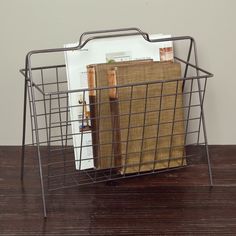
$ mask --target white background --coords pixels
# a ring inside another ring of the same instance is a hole
[[[162,0],[78,0],[20,0],[0,0],[0,103],[0,145],[17,145],[21,144],[23,96],[23,80],[18,70],[23,67],[26,53],[31,50],[36,49],[59,47],[66,43],[78,41],[78,37],[85,31],[136,26],[149,33],[156,33],[161,32],[165,34],[180,35],[192,35],[197,41],[200,66],[215,74],[215,78],[209,80],[205,106],[205,111],[209,144],[236,144],[236,75],[235,57],[236,53],[235,39],[236,35],[236,13],[236,0],[188,0],[170,1]]]

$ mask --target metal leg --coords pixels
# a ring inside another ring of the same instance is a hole
[[[203,132],[205,143],[206,154],[208,166],[209,178],[211,188],[213,185],[212,171],[210,158],[209,151],[207,136],[206,128],[205,119],[204,115],[203,104],[201,104],[201,114],[202,118]],[[200,83],[200,81],[197,82]]]
[[[23,116],[23,127],[22,142],[21,159],[21,180],[23,180],[24,176],[24,167],[25,151],[25,143],[26,127],[26,116],[27,100],[27,81],[25,78],[24,94],[24,99]]]
[[[43,176],[42,169],[41,155],[40,151],[39,138],[38,125],[37,121],[36,108],[35,101],[35,97],[32,85],[31,87],[33,106],[33,112],[34,116],[35,130],[36,128],[35,132],[37,148],[37,152],[39,167],[40,182],[41,186],[41,193],[42,197],[43,207],[44,218],[48,217],[47,216],[46,207],[45,195],[44,188]]]
[[[208,167],[209,179],[210,185],[212,188],[213,184],[212,171],[210,159],[208,145],[207,135],[206,128],[204,112],[203,105],[203,98],[201,92],[201,86],[200,79],[197,79],[199,94],[199,98],[201,106],[200,107],[201,111],[201,115],[203,128],[203,133],[205,142],[206,154]],[[198,65],[197,50],[195,41],[193,41],[194,46],[195,58],[195,62],[198,67]],[[199,72],[200,71],[196,70],[197,76],[199,76]]]
[[[43,208],[44,218],[48,218],[47,217],[46,202],[45,197],[44,187],[43,180],[42,168],[41,163],[41,158],[39,146],[38,145],[37,150],[38,157],[39,167],[40,178],[41,188],[42,200],[43,204]]]
[[[42,200],[43,206],[43,210],[44,218],[46,218],[47,217],[46,204],[44,187],[43,176],[42,165],[40,149],[39,135],[38,122],[37,117],[37,113],[35,101],[35,94],[34,87],[32,84],[32,80],[31,82],[30,88],[32,99],[32,106],[33,116],[35,128],[35,138],[37,146],[37,153],[39,166],[39,170],[41,189]],[[32,78],[31,64],[29,58],[27,58],[28,65],[29,71],[29,77]],[[29,54],[28,57],[30,57]]]

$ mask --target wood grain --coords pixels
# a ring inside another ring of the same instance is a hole
[[[25,171],[25,180],[23,185],[20,180],[20,147],[2,146],[0,150],[0,235],[131,235],[236,235],[236,187],[230,187],[226,185],[236,183],[236,146],[211,146],[210,151],[212,162],[214,180],[216,184],[222,184],[226,186],[216,186],[211,189],[207,186],[208,182],[207,167],[203,158],[197,158],[192,165],[178,171],[120,181],[112,184],[99,184],[60,191],[47,194],[48,212],[48,218],[45,222],[42,217],[42,212],[37,163],[37,158],[33,155],[34,151],[30,148],[26,149]],[[200,146],[199,151],[203,151]],[[189,152],[194,150],[186,150]]]

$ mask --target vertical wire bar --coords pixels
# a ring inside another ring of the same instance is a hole
[[[210,184],[211,188],[213,185],[213,183],[212,172],[210,158],[208,144],[206,128],[205,119],[204,110],[202,100],[201,89],[201,85],[199,79],[197,79],[198,86],[199,92],[199,98],[201,106],[201,115],[202,119],[203,131],[205,143],[206,155],[207,157],[208,169]],[[198,68],[198,64],[197,49],[196,44],[194,41],[194,47],[195,59],[195,63]],[[197,68],[196,71],[197,76],[199,76],[199,72]]]
[[[98,102],[97,100],[98,106],[98,118],[97,116],[98,130],[97,128],[98,135],[100,134],[99,129],[100,131],[101,113],[101,89],[95,91],[99,92],[98,97]],[[102,168],[101,163],[102,163],[101,158],[104,158],[101,155],[100,137],[98,137],[98,156],[97,165],[99,165],[95,168],[99,169],[97,168]],[[97,179],[97,169],[95,172],[95,182]]]
[[[201,124],[202,120],[201,109],[201,104],[202,102],[199,98],[199,104],[200,108],[199,106],[200,112],[200,117],[198,127],[197,143],[198,146],[200,141],[200,136]],[[197,92],[202,93],[200,91]],[[201,79],[200,82],[201,84]]]
[[[149,83],[148,85],[147,83],[146,88],[145,97],[144,112],[142,132],[142,137],[141,150],[139,160],[139,169],[138,173],[140,173],[142,160],[143,158],[143,153],[144,137],[145,133],[146,117],[147,102],[148,90],[149,86],[148,88]]]
[[[199,146],[200,140],[201,126],[202,121],[202,117],[200,114],[199,124],[198,131],[197,143]],[[200,104],[200,107],[203,106],[204,99],[206,86],[206,81],[208,80],[205,79],[203,92],[202,101]]]
[[[204,88],[202,94],[203,92],[202,99],[202,106],[204,104],[205,94],[207,82],[207,78],[204,78],[204,82],[205,80],[204,84]]]
[[[211,165],[209,152],[208,143],[206,131],[206,127],[204,114],[203,105],[203,100],[201,94],[201,87],[199,79],[198,80],[199,95],[201,107],[201,122],[203,127],[203,131],[205,142],[205,146],[207,159],[208,167],[209,176],[210,184],[211,188],[213,186],[213,182],[212,173]]]
[[[64,185],[65,183],[65,163],[66,159],[64,146],[63,137],[62,119],[61,112],[61,104],[60,95],[58,94],[57,98],[58,104],[59,114],[60,130],[61,138],[62,152],[63,156],[63,160],[64,164],[63,162],[64,173],[63,177]],[[59,78],[58,69],[56,66],[56,78],[57,92],[61,91],[60,90],[59,85]]]
[[[95,116],[92,118],[94,118],[96,122],[95,125],[96,123],[96,128],[95,132],[96,136],[96,144],[94,145],[98,145],[95,147],[97,151],[96,154],[98,155],[94,158],[97,158],[97,160],[93,160],[93,164],[95,168],[94,173],[93,181],[96,181],[97,177],[97,172],[96,168],[99,167],[95,165],[98,165],[99,159],[99,150],[100,144],[99,146],[99,141],[98,134],[99,136],[98,127],[99,127],[98,120],[99,120],[97,116],[98,115],[97,113],[98,109],[96,108],[97,109],[95,113]],[[94,102],[95,102],[94,106],[97,107],[98,107],[98,101],[97,97],[98,90],[95,90],[96,96],[96,98]],[[93,131],[94,132],[95,131],[91,129],[91,136]],[[92,150],[94,144],[92,143]]]
[[[31,65],[29,58],[28,60],[29,76],[30,80],[30,84],[32,99],[32,105],[33,113],[35,128],[35,136],[37,147],[37,152],[39,168],[40,181],[41,187],[42,200],[43,204],[43,210],[44,216],[46,219],[47,215],[46,204],[44,187],[43,176],[42,164],[41,160],[41,156],[39,140],[39,134],[38,125],[36,108],[35,99],[35,93],[34,93],[32,76]],[[28,59],[28,56],[27,57]]]
[[[111,117],[112,137],[112,145],[113,155],[111,155],[110,164],[110,174],[110,178],[111,180],[111,176],[113,168],[113,167],[122,165],[121,164],[121,146],[120,140],[121,142],[120,129],[120,125],[119,104],[119,99],[118,101],[119,95],[119,88],[109,88],[109,95],[110,111]],[[111,69],[113,70],[109,70],[107,75],[108,83],[109,86],[116,86],[117,82],[116,69]]]
[[[163,81],[161,84],[160,98],[158,99],[160,99],[159,104],[159,111],[157,123],[157,132],[156,137],[155,152],[154,157],[153,168],[153,172],[154,172],[156,164],[157,159],[158,151],[157,152],[159,139],[160,133],[159,135],[160,131],[160,126],[162,106],[163,90]]]
[[[44,110],[45,116],[44,115],[45,119],[46,133],[47,141],[47,143],[49,138],[48,135],[48,128],[47,117],[46,113],[47,115],[46,104],[45,95],[43,95]],[[41,68],[41,75],[42,89],[45,94],[44,78],[43,71]]]
[[[29,83],[29,81],[27,86],[28,92],[29,99],[28,97],[29,103],[30,114],[31,132],[32,144],[36,143],[35,142],[34,137],[34,128],[33,121],[32,106],[32,101]]]
[[[46,130],[47,146],[47,162],[49,162],[50,155],[50,151],[49,136],[49,129],[47,119],[47,118],[46,100],[45,100],[46,98],[44,93],[43,95],[43,99],[44,113],[46,114],[44,114]],[[41,77],[42,89],[45,94],[44,78],[43,69],[40,70],[41,74]],[[49,171],[49,167],[48,165],[47,172],[47,176],[48,176],[50,172]],[[49,189],[49,176],[47,179],[47,184]],[[51,102],[50,100],[50,104],[51,106]],[[51,107],[50,108],[51,110]]]
[[[191,39],[190,42],[189,49],[188,53],[186,67],[185,65],[184,78],[185,78],[187,77],[188,72],[189,64],[188,64],[190,61],[193,45],[193,41]],[[188,127],[190,111],[190,107],[189,107],[187,117],[187,121],[185,133],[184,142],[184,147],[186,146],[187,138]],[[182,86],[182,93],[184,90],[186,81],[184,80],[186,79],[184,79]],[[181,164],[183,167],[184,159],[184,153],[181,160]],[[190,96],[192,96],[192,90],[193,80],[191,80],[191,91]],[[191,105],[191,102],[189,102],[189,106]]]
[[[112,169],[113,165],[112,160],[114,160],[114,165],[115,163],[116,154],[115,151],[115,140],[116,142],[114,135],[115,137],[115,131],[113,130],[117,128],[118,127],[114,127],[114,123],[115,115],[112,111],[111,108],[113,105],[114,101],[112,100],[110,100],[110,88],[108,92],[109,94],[109,98],[110,112],[111,130],[110,130],[112,134],[111,147],[110,161],[109,172],[109,179],[111,179],[112,173]],[[117,85],[116,76],[116,71],[109,71],[107,74],[108,84],[109,86],[116,85]],[[115,93],[114,97],[116,97],[117,91],[117,89],[116,88],[114,93]],[[112,90],[113,92],[113,89]]]
[[[205,80],[204,84],[204,88],[202,94],[203,92],[202,99],[202,105],[203,107],[205,96],[205,94],[207,82],[207,78],[204,78],[204,82]]]
[[[63,135],[62,124],[61,109],[60,95],[58,94],[57,98],[58,102],[59,116],[60,127],[61,139],[61,143],[63,148],[64,148]],[[59,78],[58,69],[56,66],[56,78],[57,92],[61,91],[60,90],[59,85]],[[64,155],[64,152],[63,153]]]
[[[69,105],[68,96],[69,96],[67,92],[66,103],[66,128],[65,143],[65,147],[67,147],[68,143],[68,125],[69,121],[68,123],[69,116],[68,118],[69,114]]]
[[[184,146],[186,146],[187,140],[188,129],[190,114],[191,114],[190,112],[192,100],[193,84],[193,79],[191,79],[190,89],[189,98],[189,102],[187,107],[188,107],[187,115],[186,120],[185,134],[183,135],[185,135],[184,140]],[[183,166],[184,158],[184,154],[181,161],[181,165]]]
[[[168,164],[168,168],[170,168],[170,162],[172,154],[172,150],[173,138],[174,134],[175,120],[176,107],[177,101],[177,97],[178,91],[179,81],[177,81],[176,88],[175,98],[174,107],[173,114],[172,127],[171,134],[170,139],[171,137],[170,142],[169,153]]]
[[[112,164],[112,160],[115,160],[115,149],[114,147],[115,145],[114,132],[115,134],[114,130],[113,123],[111,127],[112,135],[111,149],[110,162],[109,175],[109,179],[111,179],[112,173],[112,169],[113,165]],[[114,118],[114,114],[110,113],[111,119],[112,122]],[[111,102],[113,102],[112,100]]]
[[[204,79],[205,81],[203,92],[202,99],[202,104],[201,104],[203,107],[205,96],[205,94],[207,82],[207,78]],[[198,141],[199,143],[199,139],[198,137]],[[201,115],[200,118],[201,120]],[[201,130],[201,125],[200,128]],[[200,135],[199,136],[200,138]]]
[[[96,96],[96,98],[93,105],[96,107],[96,113],[94,117],[93,118],[96,122],[96,130],[94,131],[91,127],[91,135],[93,135],[92,132],[95,132],[96,134],[97,139],[95,145],[96,145],[97,155],[95,158],[97,158],[96,160],[94,159],[93,160],[94,169],[93,182],[96,182],[97,178],[97,169],[99,168],[100,152],[99,135],[99,125],[100,119],[99,115],[100,109],[100,105],[99,101],[100,97],[100,90],[95,90]],[[92,141],[92,149],[94,148],[94,144]],[[93,154],[93,159],[94,157],[94,155]],[[96,88],[96,85],[95,86]]]
[[[133,86],[131,86],[130,97],[129,110],[128,125],[127,135],[126,144],[126,150],[124,162],[124,167],[123,165],[124,171],[124,175],[126,174],[127,164],[128,154],[129,138],[130,129],[131,113],[132,106],[133,92]]]
[[[84,121],[84,117],[85,107],[83,107],[87,104],[84,103],[85,99],[85,90],[83,90],[83,94],[82,105],[82,124],[81,133],[80,138],[81,136],[80,151],[80,155],[79,166],[79,170],[81,170],[82,161],[83,141],[83,137]]]
[[[187,58],[187,62],[185,67],[184,78],[186,78],[188,71],[189,66],[188,63],[189,63],[192,51],[193,42],[191,39],[190,44]],[[182,92],[184,90],[185,84],[186,81],[184,79],[182,87]]]
[[[26,128],[26,120],[27,104],[27,70],[25,71],[26,75],[25,77],[24,92],[24,97],[23,114],[23,127],[22,142],[21,159],[21,180],[23,180],[24,176],[24,168],[25,152],[25,144]]]
[[[63,138],[62,122],[61,111],[61,105],[60,96],[58,93],[58,101],[59,117],[60,127],[61,137],[62,143],[62,147],[64,147]],[[58,69],[56,66],[56,78],[57,92],[60,92],[59,83],[59,76]]]
[[[48,158],[50,157],[51,145],[51,124],[52,120],[51,116],[52,102],[52,97],[50,93],[49,98],[49,131],[48,129],[49,134],[47,135],[49,135],[48,144]],[[50,172],[50,167],[48,164],[47,167],[48,175],[47,173],[48,179],[47,177],[48,188],[50,188],[49,176]]]

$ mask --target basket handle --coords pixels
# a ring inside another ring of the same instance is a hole
[[[132,28],[126,28],[114,29],[95,31],[91,31],[85,32],[80,36],[78,48],[82,48],[88,41],[95,39],[105,38],[116,37],[128,36],[137,35],[142,35],[145,40],[149,40],[149,35],[138,28],[134,27],[130,27]],[[90,37],[84,40],[84,37],[89,35],[95,35],[97,36]]]

